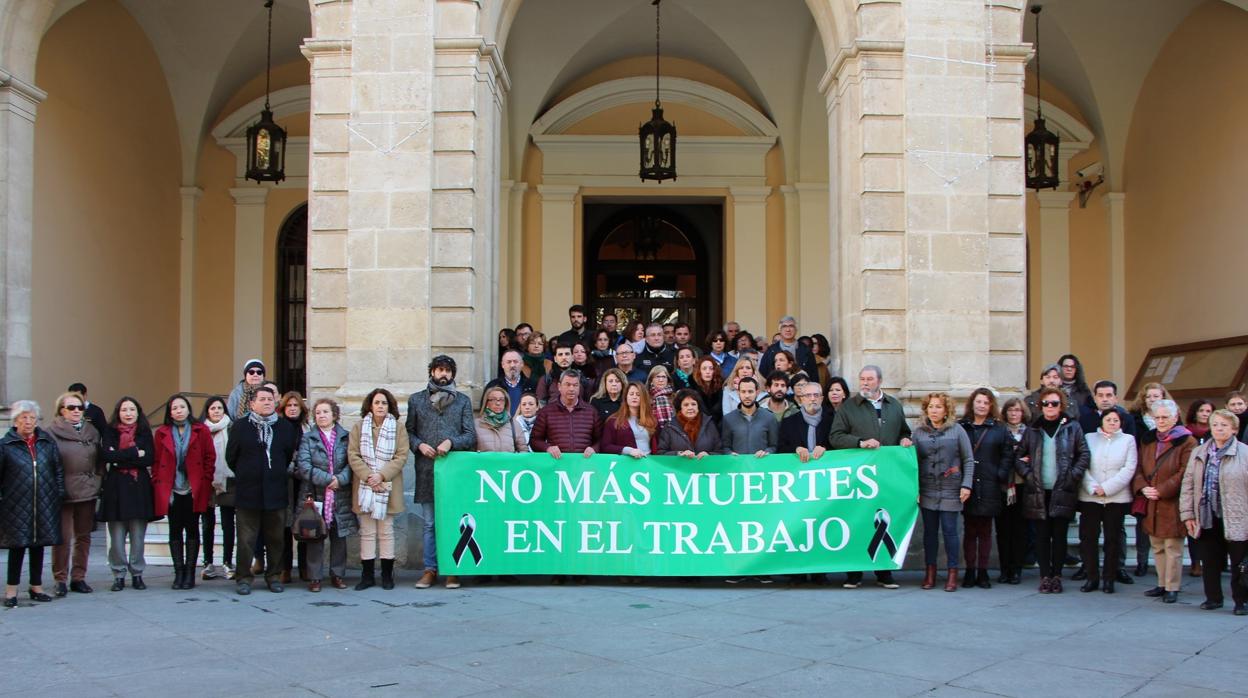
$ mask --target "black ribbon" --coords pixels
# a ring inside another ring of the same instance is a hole
[[[461,518],[459,526],[460,538],[452,554],[453,561],[458,565],[466,550],[470,552],[476,565],[479,565],[483,557],[481,550],[474,536],[476,526],[474,517],[470,514],[465,513]]]
[[[875,531],[867,549],[870,558],[874,561],[882,543],[890,555],[890,559],[897,555],[897,546],[888,530],[891,519],[887,511],[883,509],[877,509],[874,519]]]

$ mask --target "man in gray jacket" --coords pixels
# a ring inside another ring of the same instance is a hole
[[[757,457],[762,457],[776,452],[779,428],[779,423],[768,414],[759,414],[759,407],[757,402],[758,384],[754,378],[743,378],[739,380],[738,393],[741,400],[738,409],[725,415],[722,420],[721,438],[724,454],[752,453]]]
[[[457,369],[455,361],[450,356],[438,355],[429,364],[429,381],[426,389],[414,394],[409,398],[406,422],[410,448],[415,455],[415,469],[416,475],[414,500],[420,507],[423,521],[424,573],[415,586],[420,589],[429,588],[437,580],[437,563],[434,520],[434,460],[452,451],[474,450],[476,443],[476,435],[472,408],[468,396],[458,391],[454,382]],[[446,588],[459,588],[457,576],[447,576]]]

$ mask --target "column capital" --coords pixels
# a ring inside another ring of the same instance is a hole
[[[730,186],[729,192],[735,203],[750,204],[764,204],[766,199],[772,192],[774,188],[766,186],[761,187],[745,186]]]
[[[194,186],[184,186],[180,188],[180,193],[183,199],[186,200],[196,201],[201,198],[204,192],[202,188]]]
[[[35,86],[20,79],[5,71],[0,70],[0,111],[6,111],[20,116],[33,124],[35,120],[37,106],[46,99],[47,94]]]
[[[349,38],[320,39],[316,38],[307,38],[300,47],[301,53],[310,61],[323,56],[333,56],[350,53],[353,44]]]
[[[1045,209],[1061,209],[1068,208],[1077,195],[1077,192],[1067,191],[1039,191],[1035,193],[1040,208]]]
[[[543,184],[537,186],[538,193],[541,195],[543,203],[548,202],[563,202],[570,203],[574,200],[580,189],[579,185],[547,185]]]
[[[254,187],[235,187],[229,189],[229,193],[234,200],[237,206],[260,205],[264,205],[269,191],[266,187],[256,186]]]
[[[511,90],[511,82],[509,74],[503,62],[503,58],[496,43],[486,41],[482,36],[467,36],[457,37],[435,37],[434,42],[435,56],[450,56],[468,54],[489,66],[490,73],[494,77],[501,92],[505,94]]]

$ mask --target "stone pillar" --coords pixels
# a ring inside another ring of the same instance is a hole
[[[1071,350],[1070,298],[1070,250],[1069,246],[1070,206],[1076,195],[1075,191],[1037,191],[1036,196],[1040,209],[1039,250],[1043,264],[1040,282],[1041,309],[1038,327],[1041,334],[1041,365],[1047,365]]]
[[[506,314],[506,324],[513,327],[522,320],[523,253],[524,245],[523,201],[529,185],[524,182],[514,182],[509,180],[503,182],[503,191],[507,197],[507,208],[500,220],[507,220],[508,242],[506,253],[507,269],[507,283],[502,292]]]
[[[196,186],[181,187],[180,248],[179,300],[179,391],[192,391],[194,346],[193,333],[194,263],[196,238],[198,202],[204,191]]]
[[[804,323],[800,290],[804,277],[799,262],[799,249],[801,229],[800,204],[797,187],[791,185],[784,185],[779,188],[783,197],[785,219],[785,258],[788,262],[785,274],[785,313],[794,315],[799,321],[799,328],[804,335],[814,331],[807,328]]]
[[[4,257],[0,265],[0,311],[4,313],[0,331],[0,410],[7,412],[7,406],[15,400],[32,398],[31,287],[33,212],[34,123],[38,104],[46,98],[46,94],[32,85],[0,69],[0,249]]]
[[[230,188],[229,192],[235,201],[234,258],[233,311],[233,366],[237,371],[250,358],[263,358],[262,320],[264,296],[263,291],[265,239],[264,216],[268,189],[260,186]]]
[[[1110,336],[1110,375],[1124,393],[1128,387],[1126,383],[1130,376],[1126,363],[1125,236],[1125,192],[1109,192],[1105,196],[1109,226],[1110,246],[1109,284],[1111,289]]]
[[[567,318],[567,309],[577,295],[574,285],[574,276],[570,271],[573,264],[574,236],[579,187],[574,185],[538,185],[537,189],[541,198],[542,216],[540,317],[532,323],[538,328],[551,328],[562,327]]]
[[[794,257],[799,271],[801,286],[798,291],[798,316],[803,334],[822,333],[832,342],[832,323],[830,299],[828,288],[834,277],[829,266],[830,242],[828,223],[828,183],[802,183],[794,185],[797,194],[798,230],[798,240]],[[832,348],[834,361],[838,347],[834,344]]]
[[[730,190],[733,239],[733,310],[728,319],[734,320],[754,334],[766,333],[768,337],[773,330],[766,316],[766,292],[767,285],[766,270],[766,200],[772,191],[771,187],[732,186]]]

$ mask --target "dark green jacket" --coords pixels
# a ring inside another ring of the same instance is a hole
[[[831,429],[829,440],[832,449],[843,449],[858,448],[860,440],[877,439],[882,446],[897,446],[902,438],[910,438],[911,430],[905,419],[903,407],[897,399],[889,395],[883,395],[882,414],[878,417],[872,403],[858,394],[845,401],[836,413]]]

